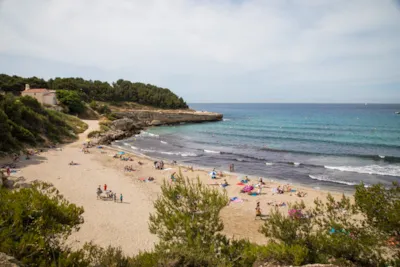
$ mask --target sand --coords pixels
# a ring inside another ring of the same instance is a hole
[[[234,174],[229,174],[221,179],[211,180],[208,171],[200,170],[189,171],[184,167],[165,164],[166,170],[155,170],[151,159],[132,155],[133,161],[123,161],[112,158],[116,151],[106,148],[90,148],[90,154],[84,154],[81,150],[82,144],[86,139],[87,133],[98,128],[98,121],[85,121],[89,126],[88,130],[81,134],[78,141],[63,147],[62,151],[50,150],[33,157],[29,160],[22,160],[18,165],[21,169],[18,176],[24,176],[27,181],[38,180],[52,183],[68,201],[84,207],[85,211],[83,215],[85,221],[78,232],[73,233],[68,242],[74,247],[80,247],[87,241],[102,246],[120,246],[127,255],[137,254],[141,250],[148,250],[153,248],[157,238],[149,232],[148,227],[149,214],[154,211],[152,204],[160,192],[160,186],[164,179],[169,179],[172,172],[181,170],[184,176],[194,179],[199,176],[202,182],[208,184],[216,182],[221,183],[225,178],[230,185],[225,189],[217,185],[209,185],[222,191],[226,190],[229,197],[240,197],[245,201],[241,203],[231,203],[220,213],[225,226],[224,232],[228,237],[243,238],[261,244],[266,243],[266,238],[258,231],[263,222],[259,219],[255,220],[255,210],[256,202],[260,200],[262,212],[266,215],[274,208],[266,203],[272,201],[288,203],[303,200],[307,205],[311,205],[316,197],[325,198],[328,192],[292,185],[297,190],[307,192],[307,196],[300,199],[293,193],[286,193],[282,195],[273,194],[271,190],[279,184],[264,178],[267,184],[261,196],[251,196],[239,193],[242,187],[237,185],[238,177]],[[117,203],[110,201],[98,200],[96,196],[96,188],[105,184],[114,192],[123,194],[123,203]],[[155,177],[155,182],[143,182],[138,179],[147,177]],[[131,165],[137,171],[129,172],[123,171],[125,165]],[[277,208],[287,214],[288,206]],[[80,165],[73,166],[67,164],[72,160]],[[335,198],[339,198],[341,193],[333,193]],[[138,161],[144,162],[139,166]]]

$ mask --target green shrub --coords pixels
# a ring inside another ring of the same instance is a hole
[[[82,113],[85,109],[85,105],[81,98],[80,94],[76,91],[61,90],[57,90],[56,92],[57,98],[59,102],[67,107],[68,107],[69,113],[74,114],[78,114]]]
[[[1,128],[0,139],[0,152],[5,153],[22,149],[24,145],[35,146],[43,143],[47,139],[53,142],[60,142],[68,139],[72,139],[76,138],[76,134],[82,132],[87,129],[87,125],[77,118],[60,112],[48,109],[44,109],[34,98],[28,96],[18,97],[9,94],[5,96],[0,95],[0,124]]]
[[[102,131],[94,130],[95,131],[91,131],[88,135],[88,138],[96,138],[100,133],[101,135]]]
[[[30,266],[56,266],[52,264],[57,262],[72,263],[71,260],[78,256],[63,245],[63,239],[70,235],[72,231],[77,230],[80,224],[83,223],[83,208],[71,204],[60,195],[56,189],[45,183],[37,183],[31,188],[23,189],[16,191],[11,191],[4,189],[0,189],[0,251],[12,256],[24,263]]]

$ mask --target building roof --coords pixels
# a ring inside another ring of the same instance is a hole
[[[22,91],[24,93],[49,93],[52,91],[47,90],[49,89],[41,88],[33,88],[35,89],[30,89]]]

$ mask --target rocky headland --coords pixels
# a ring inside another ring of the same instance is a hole
[[[180,110],[130,110],[115,112],[113,114],[117,119],[111,122],[109,126],[111,130],[98,134],[98,144],[109,144],[114,141],[124,139],[139,133],[147,127],[153,126],[170,125],[188,123],[199,123],[206,122],[221,121],[223,117],[223,114],[202,111]]]

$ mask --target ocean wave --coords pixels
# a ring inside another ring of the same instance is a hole
[[[296,162],[292,162],[290,163],[297,167],[298,166],[302,165],[301,164],[301,163]]]
[[[352,186],[357,185],[357,183],[353,182],[344,181],[340,180],[336,180],[332,179],[325,175],[309,175],[309,179],[310,177],[311,179],[321,181],[334,183],[347,185]]]
[[[204,149],[203,151],[206,153],[221,154],[221,152],[219,151],[208,150]]]
[[[282,140],[300,142],[318,143],[327,144],[331,144],[335,145],[337,144],[356,147],[363,146],[378,148],[384,147],[387,148],[394,148],[392,149],[399,148],[400,150],[400,145],[395,145],[387,143],[376,143],[368,142],[370,143],[362,142],[347,142],[336,140],[329,139],[325,139],[313,138],[309,135],[303,137],[291,136],[283,136],[282,134],[278,135],[257,135],[251,134],[253,135],[238,133],[231,133],[224,131],[219,132],[215,132],[214,135],[229,137],[245,138],[250,139],[263,140],[264,142],[267,140],[277,140],[281,141]]]
[[[185,152],[187,153],[181,153],[181,156],[184,157],[197,157],[197,154],[189,152]]]
[[[231,121],[231,119],[223,118],[223,121]]]
[[[266,166],[270,166],[274,165],[274,163],[268,162],[265,163]]]
[[[159,138],[159,135],[144,131],[142,131],[138,136],[150,137]]]
[[[377,155],[358,154],[344,153],[322,153],[305,151],[291,150],[280,149],[270,148],[261,148],[258,150],[265,151],[283,153],[301,154],[304,155],[313,155],[320,156],[318,155],[329,156],[351,157],[366,159],[368,159],[376,161],[382,161],[390,163],[400,163],[400,157],[393,156]]]
[[[134,146],[130,146],[131,149],[138,150],[138,148]]]
[[[169,144],[165,141],[159,141],[163,144]]]
[[[241,158],[236,158],[235,160],[239,162],[250,162],[252,161]]]
[[[399,176],[400,178],[400,166],[396,165],[389,165],[385,166],[375,165],[370,165],[366,166],[361,166],[357,167],[353,166],[323,166],[327,169],[342,171],[359,173],[366,174],[376,175],[391,176]]]
[[[152,153],[157,152],[155,150],[145,149],[140,149],[141,151],[146,152]]]

